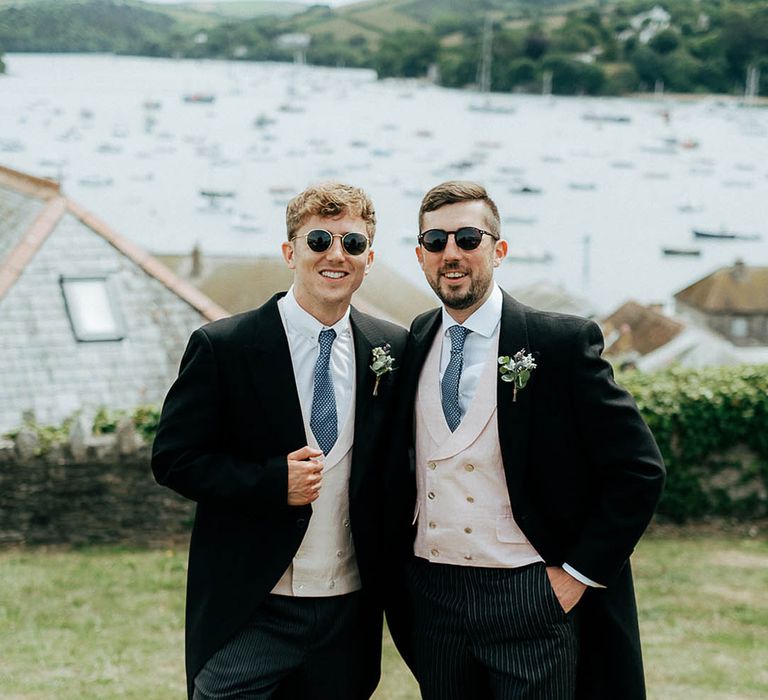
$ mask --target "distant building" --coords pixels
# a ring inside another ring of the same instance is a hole
[[[750,267],[738,259],[733,266],[722,268],[675,294],[676,309],[679,314],[713,330],[737,346],[768,346],[768,267]]]
[[[518,288],[510,288],[506,290],[516,299],[521,302],[537,309],[580,316],[592,319],[596,314],[596,307],[587,299],[571,293],[560,286],[544,282],[537,282],[527,286]]]
[[[665,345],[682,332],[685,327],[683,323],[667,316],[656,306],[645,306],[634,301],[628,301],[607,317],[601,323],[605,338],[605,347],[604,354],[619,364],[635,364],[639,358]]]
[[[745,364],[768,364],[768,346],[738,347],[717,333],[704,326],[691,324],[666,344],[638,358],[633,364],[642,371],[652,371],[675,365],[691,368]]]
[[[647,44],[657,34],[671,26],[671,16],[663,7],[656,5],[649,11],[633,16],[630,20],[630,24],[635,33],[637,33],[640,43]]]
[[[287,33],[278,36],[276,42],[279,48],[293,51],[294,55],[294,63],[301,65],[306,64],[306,52],[310,45],[312,40],[311,35],[306,33]]]
[[[0,432],[20,426],[23,413],[32,413],[38,423],[58,424],[75,412],[94,410],[100,406],[126,408],[161,400],[177,372],[181,355],[191,331],[208,321],[225,316],[226,312],[195,288],[177,277],[155,259],[61,193],[59,184],[0,166],[0,335],[3,349],[0,355]]]
[[[277,292],[289,288],[293,279],[293,274],[280,256],[245,257],[204,254],[196,247],[189,255],[162,255],[157,257],[178,275],[199,288],[202,292],[231,313],[241,312],[261,305]],[[359,290],[354,294],[353,303],[360,310],[408,327],[412,319],[421,312],[437,306],[438,302],[432,295],[414,285],[377,259]]]
[[[740,260],[732,266],[720,269],[675,294],[676,311],[685,328],[666,343],[638,358],[636,365],[643,370],[655,370],[674,364],[686,367],[701,367],[723,365],[768,363],[768,267],[748,267]]]

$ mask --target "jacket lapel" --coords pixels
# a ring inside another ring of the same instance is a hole
[[[533,395],[535,391],[535,371],[527,387],[517,392],[517,398],[513,402],[513,389],[511,384],[502,381],[497,371],[496,385],[497,389],[497,414],[502,456],[510,498],[514,509],[514,498],[520,491],[527,460],[528,442]],[[528,354],[532,351],[529,342],[524,307],[504,292],[498,355],[511,355],[522,349]]]
[[[308,444],[294,374],[289,345],[277,303],[284,293],[276,295],[256,311],[255,321],[249,329],[250,335],[243,348],[245,362],[256,388],[256,395],[268,400],[268,404],[246,409],[252,410],[254,419],[268,422],[269,428],[262,431],[265,435],[274,436],[275,449],[287,453]]]
[[[409,393],[408,404],[412,406],[418,386],[418,380],[430,350],[436,334],[441,324],[442,316],[441,309],[437,308],[415,322],[412,328],[406,353],[407,357],[406,375],[403,379],[403,385]]]
[[[386,342],[374,324],[365,316],[352,307],[350,311],[350,322],[352,330],[355,354],[356,384],[353,446],[349,490],[350,501],[354,498],[362,482],[369,456],[367,448],[370,444],[371,426],[369,418],[374,403],[379,397],[373,397],[374,375],[369,366],[371,361],[373,348]]]

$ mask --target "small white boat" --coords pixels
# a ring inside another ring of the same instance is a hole
[[[702,254],[700,249],[690,248],[664,247],[662,250],[662,255],[669,257],[698,257]]]
[[[468,107],[469,111],[480,113],[503,115],[515,114],[516,110],[514,106],[495,103],[489,99],[487,99],[481,103],[471,103]]]
[[[255,215],[244,212],[241,212],[236,214],[230,222],[230,228],[236,231],[251,233],[258,233],[263,229],[258,224],[258,220]]]
[[[216,98],[214,94],[210,93],[191,93],[183,96],[183,100],[185,103],[200,104],[211,104],[215,102]]]

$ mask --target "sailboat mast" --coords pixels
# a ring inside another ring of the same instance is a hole
[[[491,74],[492,52],[492,20],[490,15],[486,15],[482,41],[482,47],[481,60],[478,72],[478,83],[480,92],[488,94],[491,90]]]

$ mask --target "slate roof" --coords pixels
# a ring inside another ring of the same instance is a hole
[[[79,411],[85,416],[101,407],[130,410],[141,404],[161,401],[177,372],[180,358],[190,333],[205,322],[228,315],[225,310],[86,209],[64,195],[58,184],[0,166],[0,336],[4,350],[0,354],[0,433],[19,427],[25,414],[44,424],[58,424]],[[104,296],[80,295],[72,308],[65,292],[78,282],[95,283]],[[92,330],[105,322],[113,324],[109,332]]]
[[[177,276],[157,259],[121,235],[96,216],[62,194],[58,183],[29,175],[6,167],[0,166],[0,264],[0,301],[4,296],[67,212],[73,216],[202,314],[208,320],[216,320],[229,314],[194,287]]]

